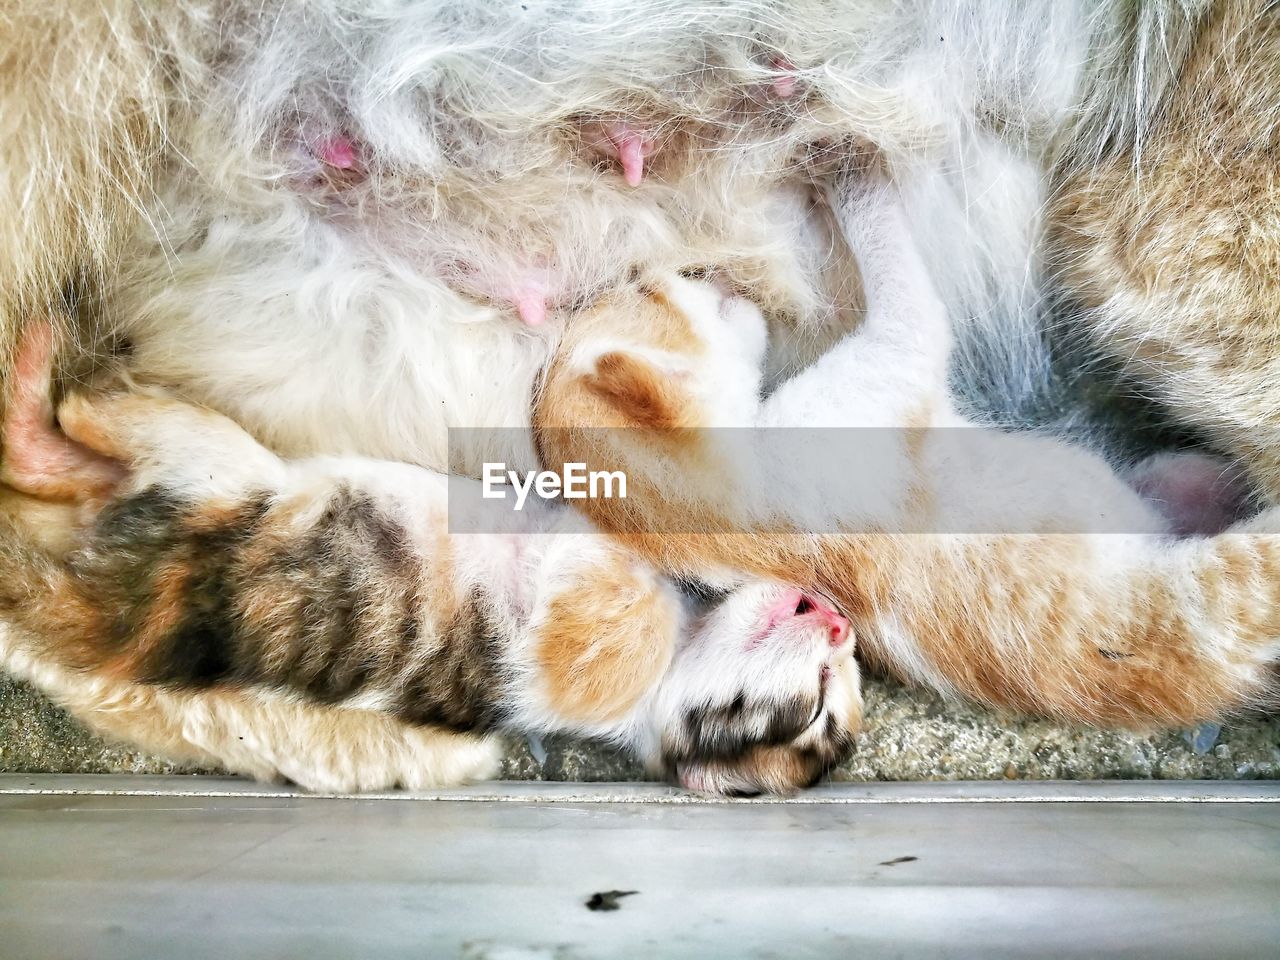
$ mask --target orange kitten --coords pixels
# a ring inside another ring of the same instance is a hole
[[[833,209],[860,267],[869,307],[864,327],[765,399],[759,397],[763,326],[757,310],[709,284],[673,277],[658,288],[620,291],[571,328],[534,414],[540,447],[547,463],[575,461],[627,473],[632,488],[625,504],[603,499],[580,501],[591,518],[666,569],[732,584],[740,573],[780,577],[827,593],[852,621],[864,656],[904,678],[993,704],[1081,721],[1124,724],[1187,723],[1266,701],[1280,648],[1280,546],[1273,513],[1209,539],[1178,540],[1157,508],[1123,483],[1100,457],[1052,438],[970,427],[947,396],[950,324],[906,227],[893,186],[847,173],[828,191]],[[791,428],[803,444],[789,446],[765,428]]]

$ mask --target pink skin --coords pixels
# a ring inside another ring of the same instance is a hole
[[[819,623],[825,627],[832,647],[838,649],[844,646],[850,639],[850,625],[848,620],[820,598],[791,586],[776,602],[766,609],[764,626],[754,639],[756,643],[766,637],[782,622],[793,617]]]
[[[787,58],[781,55],[775,55],[770,62],[770,66],[782,74],[771,83],[770,91],[776,98],[786,100],[794,96],[798,89],[798,80],[794,75],[796,68]]]
[[[335,134],[317,142],[313,148],[315,155],[322,163],[340,170],[355,170],[359,164],[359,152],[356,142],[342,134]]]
[[[366,178],[368,171],[366,166],[363,146],[360,141],[342,132],[328,132],[316,135],[300,131],[295,147],[299,168],[296,184],[307,192],[317,191],[330,194],[361,182]]]
[[[510,301],[515,308],[518,316],[525,324],[531,327],[539,326],[546,320],[549,310],[548,290],[545,284],[537,281],[530,281],[516,286],[512,292]]]
[[[1245,515],[1249,490],[1239,471],[1227,461],[1195,452],[1155,454],[1135,467],[1129,478],[1131,486],[1144,497],[1152,501],[1171,524],[1172,532],[1180,536],[1205,536],[1220,533]]]
[[[609,140],[615,145],[623,171],[625,183],[633,187],[639,186],[643,179],[644,162],[654,149],[653,143],[640,132],[628,124],[615,124]]]
[[[127,476],[122,465],[102,457],[65,437],[55,426],[50,390],[54,349],[54,333],[50,323],[32,325],[21,341],[10,380],[4,422],[0,434],[3,438],[3,462],[0,471],[6,484],[21,492],[45,499],[80,500],[108,494]]]
[[[625,182],[632,187],[639,186],[643,182],[645,162],[659,150],[658,141],[642,127],[629,121],[620,120],[607,122],[592,122],[584,126],[584,137],[588,145],[605,156],[620,163]]]
[[[541,258],[534,257],[531,265],[518,267],[510,274],[507,283],[496,286],[491,295],[498,302],[510,304],[521,321],[530,327],[536,327],[544,323],[548,318],[559,279]]]
[[[530,327],[538,327],[548,319],[553,302],[557,297],[559,277],[554,276],[552,270],[539,262],[539,258],[534,258],[534,265],[515,266],[498,272],[503,279],[495,282],[476,265],[464,262],[454,264],[460,284],[473,295],[490,300],[496,304],[512,307],[521,321]]]

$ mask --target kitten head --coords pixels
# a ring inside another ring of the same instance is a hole
[[[707,427],[742,425],[751,422],[760,399],[767,346],[767,327],[763,316],[755,303],[734,294],[719,281],[686,278],[672,273],[654,284],[638,288],[635,294],[645,300],[651,311],[662,315],[665,326],[682,330],[685,337],[677,350],[668,355],[674,369],[680,372],[676,379],[685,396],[683,401],[699,411],[694,422],[685,424]],[[661,364],[660,353],[650,352],[648,362]]]
[[[758,307],[717,281],[690,279],[671,272],[648,283],[634,283],[615,290],[589,311],[576,318],[567,331],[561,354],[540,394],[535,421],[540,428],[569,428],[583,424],[670,429],[739,425],[750,421],[759,402],[767,343],[766,323]]]
[[[860,681],[848,622],[821,598],[794,587],[756,581],[737,588],[713,605],[695,612],[692,625],[650,702],[655,729],[647,760],[686,788],[706,793],[743,796],[764,792],[785,794],[810,786],[851,753],[861,717]]]

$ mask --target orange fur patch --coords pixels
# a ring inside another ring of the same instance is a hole
[[[538,629],[535,651],[551,707],[559,716],[582,723],[607,723],[623,717],[662,675],[670,660],[679,623],[674,601],[658,590],[654,577],[637,571],[635,563],[619,553],[608,567],[596,568],[550,602],[546,616]]]
[[[671,378],[645,361],[622,352],[613,351],[597,358],[595,371],[582,379],[583,386],[617,410],[622,417],[641,428],[656,430],[677,430],[689,425],[690,410],[687,396]]]

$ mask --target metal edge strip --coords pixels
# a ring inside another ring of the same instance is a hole
[[[656,783],[571,783],[528,781],[496,781],[465,787],[415,791],[384,791],[356,794],[315,792],[224,777],[118,775],[0,774],[0,797],[47,796],[230,798],[281,800],[422,801],[603,804],[624,803],[680,805],[701,804],[767,804],[824,805],[1051,803],[1280,803],[1280,781],[978,781],[829,783],[793,797],[736,799],[702,797]]]

